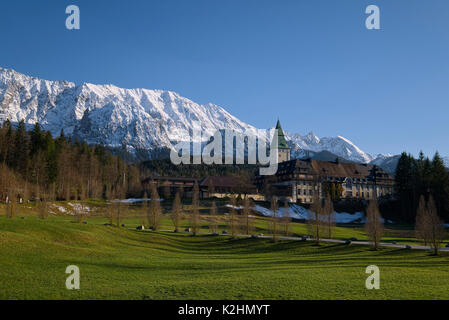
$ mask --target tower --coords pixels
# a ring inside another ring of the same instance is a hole
[[[277,131],[278,147],[278,162],[281,163],[279,162],[289,161],[291,156],[290,157],[290,152],[291,150],[287,143],[279,120],[278,119],[276,126]]]

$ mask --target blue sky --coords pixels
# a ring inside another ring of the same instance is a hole
[[[429,155],[438,150],[444,155],[449,155],[449,1],[445,0],[338,0],[269,0],[194,0],[122,1],[112,0],[68,1],[62,0],[30,1],[0,1],[0,66],[50,80],[68,80],[76,82],[109,83],[128,88],[169,89],[200,103],[211,102],[220,105],[242,120],[261,128],[272,127],[279,116],[285,130],[304,134],[312,130],[319,136],[345,136],[369,153],[398,153],[404,150],[415,154],[421,149]],[[81,30],[70,31],[65,28],[65,7],[70,4],[77,4],[81,11]],[[381,30],[366,30],[365,25],[365,8],[370,4],[378,5],[381,13]]]

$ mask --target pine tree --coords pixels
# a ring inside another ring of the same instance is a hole
[[[29,150],[28,141],[28,136],[26,130],[25,123],[22,119],[18,125],[17,129],[15,133],[14,149],[13,151],[15,162],[14,168],[21,174],[21,176],[25,178],[27,174],[28,164],[28,148]]]
[[[31,156],[37,153],[39,149],[40,150],[43,149],[43,143],[44,139],[42,131],[40,125],[36,122],[31,133],[31,139],[30,154]]]
[[[398,162],[395,174],[395,192],[399,198],[401,211],[401,216],[403,220],[408,221],[413,220],[415,212],[414,185],[413,171],[414,161],[413,157],[403,152]]]
[[[432,161],[431,170],[431,176],[430,180],[431,190],[435,203],[436,209],[444,219],[449,219],[449,175],[443,161],[437,151]]]

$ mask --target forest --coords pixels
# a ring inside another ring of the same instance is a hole
[[[169,176],[203,178],[210,175],[224,176],[228,175],[253,176],[258,167],[254,165],[182,165],[174,165],[168,158],[150,160],[139,162],[122,149],[116,150],[100,145],[89,145],[85,142],[81,142],[65,136],[63,131],[55,138],[37,123],[28,132],[25,123],[21,120],[16,126],[7,120],[0,129],[0,201],[13,200],[20,202],[35,199],[50,201],[61,200],[111,199],[143,196],[144,192],[140,181],[149,176]]]
[[[416,214],[421,196],[428,200],[431,194],[435,202],[436,209],[440,217],[448,222],[449,218],[449,174],[440,155],[436,152],[432,161],[421,152],[416,160],[411,154],[402,153],[397,166],[395,176],[395,196],[396,202],[394,207],[397,219],[402,221],[415,222]]]
[[[84,142],[74,141],[70,138],[66,138],[62,130],[58,138],[53,138],[50,132],[42,130],[40,125],[36,123],[31,131],[27,131],[23,120],[17,126],[13,126],[9,121],[5,121],[0,130],[0,201],[5,201],[8,197],[19,202],[31,199],[52,200],[63,200],[97,198],[109,199],[141,195],[141,176],[145,175],[145,170],[134,164],[129,164],[123,161],[120,156],[114,155],[101,145],[91,146]]]

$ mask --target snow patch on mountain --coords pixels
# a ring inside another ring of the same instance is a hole
[[[320,138],[312,132],[304,136],[297,134],[293,134],[286,132],[285,133],[286,138],[292,149],[293,156],[301,158],[302,157],[308,157],[308,151],[319,152],[324,151],[328,151],[338,156],[351,161],[367,163],[374,159],[374,157],[358,148],[356,145],[349,140],[341,136],[333,137],[326,137]]]
[[[231,129],[239,132],[256,134],[256,128],[239,120],[221,107],[213,104],[198,104],[172,91],[139,89],[124,89],[111,85],[99,85],[84,83],[78,86],[71,82],[42,80],[21,74],[13,70],[0,68],[0,122],[9,119],[13,122],[19,122],[22,118],[29,125],[39,122],[45,130],[49,130],[54,135],[59,135],[61,128],[68,135],[93,144],[101,143],[113,147],[120,147],[124,145],[132,149],[151,149],[165,147],[170,148],[173,144],[186,139],[186,135],[199,121],[203,135],[212,135],[216,130]]]
[[[172,91],[140,89],[125,89],[112,85],[98,85],[87,83],[77,85],[73,82],[44,80],[19,73],[13,70],[0,68],[0,123],[7,119],[13,122],[18,122],[23,119],[29,125],[39,122],[45,130],[49,130],[55,137],[63,129],[66,135],[94,144],[102,144],[112,147],[125,147],[129,150],[153,150],[161,148],[171,148],[174,144],[188,139],[186,132],[191,132],[196,123],[200,123],[203,135],[211,135],[218,130],[226,129],[247,134],[259,134],[255,127],[240,120],[221,107],[213,104],[199,104]],[[377,158],[363,151],[349,140],[341,136],[319,138],[314,132],[305,135],[286,133],[286,138],[291,148],[293,158],[309,157],[311,152],[330,152],[329,156],[335,155],[351,161],[367,163]]]

